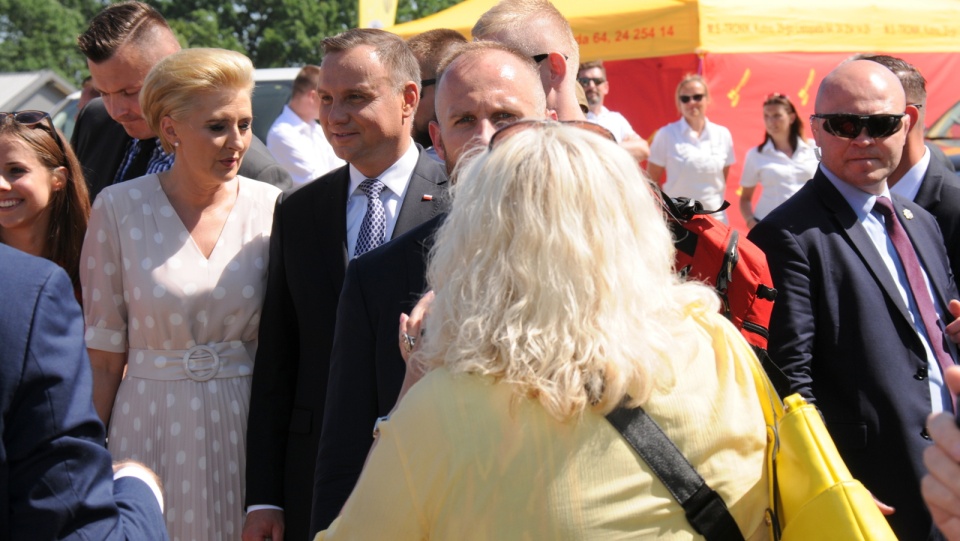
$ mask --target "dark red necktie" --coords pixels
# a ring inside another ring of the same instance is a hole
[[[944,375],[947,368],[955,364],[947,348],[942,331],[938,323],[938,316],[924,279],[919,260],[914,248],[902,225],[898,220],[891,201],[885,197],[877,197],[874,208],[878,212],[884,216],[885,227],[892,242],[899,256],[908,280],[911,292],[915,300],[934,355],[937,360]],[[950,393],[954,411],[956,411],[956,398]]]

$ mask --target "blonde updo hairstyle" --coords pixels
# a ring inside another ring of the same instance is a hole
[[[445,367],[452,373],[478,374],[514,386],[517,398],[537,399],[552,416],[563,421],[575,417],[590,408],[606,414],[629,395],[635,404],[644,402],[655,385],[670,385],[674,377],[673,361],[691,357],[688,318],[690,310],[716,311],[719,307],[715,294],[702,284],[682,283],[673,270],[674,254],[673,240],[648,182],[635,161],[614,143],[580,128],[545,122],[511,135],[459,168],[459,181],[452,189],[452,210],[437,235],[428,266],[428,284],[437,293],[427,318],[422,348],[413,359],[428,368]]]
[[[139,98],[144,117],[151,130],[159,135],[164,151],[168,153],[173,151],[172,143],[167,141],[160,128],[161,121],[166,115],[177,121],[183,121],[188,117],[200,94],[231,90],[244,91],[251,97],[254,85],[252,62],[247,56],[234,51],[211,48],[196,48],[182,50],[163,59],[152,68],[145,79]]]

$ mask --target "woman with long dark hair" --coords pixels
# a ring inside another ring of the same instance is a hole
[[[741,213],[748,227],[752,228],[757,222],[799,190],[805,182],[812,178],[818,165],[813,146],[803,139],[803,123],[791,101],[784,94],[772,93],[763,101],[765,135],[762,143],[747,152],[740,182],[741,192],[739,203]],[[761,196],[755,209],[752,202],[757,184],[762,186]]]
[[[41,111],[21,111],[10,113],[0,113],[0,242],[30,254],[52,260],[66,270],[78,295],[80,254],[90,209],[87,187],[77,158],[58,130],[54,127],[48,114]]]

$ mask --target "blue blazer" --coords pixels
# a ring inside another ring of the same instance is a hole
[[[930,443],[924,428],[931,409],[927,365],[921,340],[911,324],[908,311],[885,264],[848,203],[819,169],[814,179],[752,229],[748,237],[765,252],[778,295],[771,317],[769,353],[790,379],[791,392],[798,392],[818,405],[828,429],[850,470],[878,499],[897,508],[889,520],[899,539],[923,540],[934,534],[931,518],[920,497],[919,486],[923,475],[922,452]],[[933,217],[914,203],[894,195],[893,203],[899,217],[905,207],[913,212],[914,220],[901,219],[930,279],[937,300],[944,308],[949,299],[958,298],[941,235]]]
[[[84,341],[82,316],[67,274],[53,262],[27,255],[0,243],[0,281],[6,293],[0,307],[0,423],[0,539],[167,540],[166,528],[158,502],[145,482],[128,476],[114,482],[111,457],[105,446],[104,429],[92,405],[92,375]]]

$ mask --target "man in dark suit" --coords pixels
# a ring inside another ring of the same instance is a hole
[[[946,165],[951,163],[944,155],[942,159],[924,143],[924,125],[927,96],[924,77],[915,67],[901,59],[886,55],[870,55],[862,58],[882,64],[889,69],[899,78],[904,90],[908,106],[917,109],[918,119],[907,134],[905,146],[900,163],[887,181],[891,192],[913,201],[934,215],[943,235],[954,278],[960,284],[960,178]]]
[[[348,260],[440,214],[444,209],[446,176],[442,165],[429,157],[411,139],[411,125],[419,98],[419,67],[409,47],[396,35],[373,29],[355,29],[324,40],[319,90],[321,125],[336,154],[348,164],[283,197],[277,207],[271,241],[269,274],[253,379],[247,439],[247,516],[242,539],[307,539],[312,489],[311,481],[324,414],[324,402],[338,301]]]
[[[859,60],[844,62],[824,78],[820,86],[811,125],[823,158],[817,174],[803,189],[760,222],[748,235],[766,254],[778,294],[770,324],[770,355],[789,377],[792,392],[799,392],[817,405],[840,452],[852,473],[880,500],[896,508],[888,520],[900,539],[939,539],[919,494],[923,450],[931,444],[924,428],[928,413],[954,407],[943,383],[941,367],[956,363],[956,347],[943,337],[955,338],[960,326],[956,287],[950,276],[946,253],[934,218],[916,204],[889,193],[886,180],[899,163],[909,127],[917,118],[916,108],[907,108],[902,87],[893,73],[873,61]]]
[[[326,528],[337,515],[355,485],[372,442],[371,432],[377,418],[386,415],[395,404],[406,369],[398,345],[399,314],[409,312],[425,290],[425,260],[436,230],[445,216],[438,216],[389,243],[351,262],[348,268],[338,312],[327,389],[327,399],[314,485],[311,535]],[[546,100],[539,81],[536,64],[520,52],[489,42],[475,42],[462,47],[437,68],[436,108],[437,120],[429,124],[435,147],[450,173],[465,150],[476,145],[486,145],[498,126],[524,118],[544,118],[546,111]]]
[[[132,462],[117,469],[115,481],[110,456],[104,445],[104,429],[92,405],[92,376],[83,336],[83,322],[68,275],[52,262],[22,253],[0,243],[0,282],[10,293],[0,305],[0,408],[2,412],[0,452],[0,539],[32,539],[167,540],[159,488],[152,471]]]
[[[179,43],[162,15],[150,6],[141,2],[125,2],[109,6],[92,19],[87,30],[78,37],[78,45],[86,58],[94,86],[102,96],[91,101],[79,114],[71,142],[82,165],[92,200],[106,186],[146,174],[165,171],[172,165],[173,155],[165,153],[143,117],[139,102],[139,93],[148,72],[162,59],[180,50]],[[246,177],[270,183],[282,189],[292,187],[292,181],[288,173],[276,163],[261,141],[254,137],[244,157],[239,174]]]

